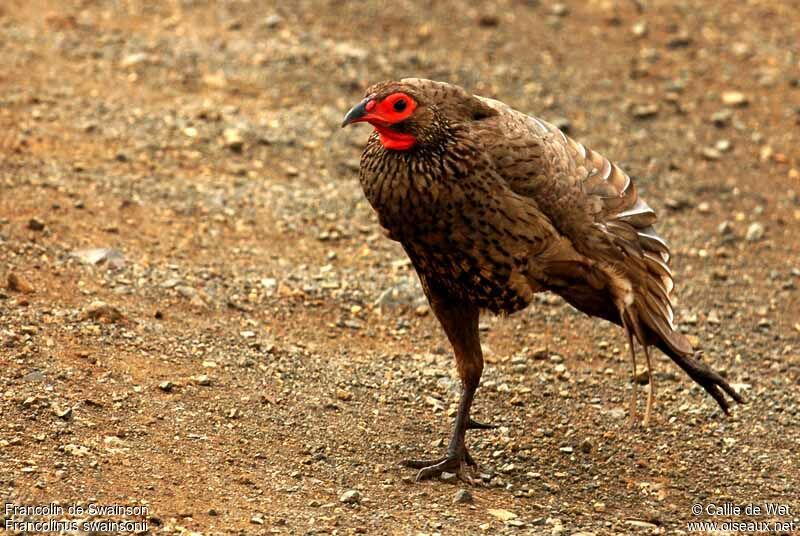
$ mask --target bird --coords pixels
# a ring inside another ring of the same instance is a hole
[[[341,127],[364,122],[374,127],[360,159],[359,181],[385,235],[401,244],[417,273],[428,302],[452,346],[461,387],[457,413],[445,456],[400,462],[417,470],[416,481],[440,476],[445,470],[468,480],[467,469],[478,469],[464,442],[467,430],[495,428],[471,418],[471,410],[484,366],[478,326],[481,313],[511,314],[526,308],[539,292],[553,292],[579,311],[620,326],[628,338],[634,377],[636,373],[636,342],[643,350],[648,372],[648,398],[643,424],[648,426],[655,398],[650,346],[660,349],[715,400],[725,414],[730,411],[726,394],[740,404],[745,401],[721,375],[708,366],[675,324],[672,270],[668,243],[655,231],[656,213],[639,195],[632,178],[609,159],[577,142],[547,121],[516,110],[497,100],[474,95],[454,84],[418,78],[380,82],[368,88],[364,98],[346,113]],[[635,420],[635,381],[630,413]]]

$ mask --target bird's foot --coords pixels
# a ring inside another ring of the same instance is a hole
[[[466,473],[466,468],[471,467],[474,471],[478,466],[465,447],[460,454],[449,454],[444,457],[436,459],[420,460],[405,460],[399,463],[403,466],[420,470],[415,478],[417,482],[427,479],[439,477],[442,473],[447,472],[456,474],[459,479],[470,484],[476,483],[471,476]]]
[[[467,429],[479,429],[481,430],[496,429],[500,426],[496,425],[483,423],[476,421],[470,417],[467,425]]]

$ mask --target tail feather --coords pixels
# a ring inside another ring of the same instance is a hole
[[[697,359],[702,353],[695,352],[687,339],[677,331],[671,331],[666,338],[661,336],[651,329],[647,329],[650,339],[650,343],[656,346],[668,356],[698,384],[713,397],[723,411],[727,414],[729,413],[729,404],[723,392],[727,394],[738,403],[745,403],[744,399],[735,391],[725,379],[707,365]]]

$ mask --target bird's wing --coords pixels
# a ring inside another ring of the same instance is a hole
[[[638,194],[636,186],[628,175],[605,157],[568,137],[550,123],[522,114],[497,101],[482,99],[500,113],[480,127],[478,132],[497,170],[515,193],[532,198],[561,234],[568,239],[579,253],[627,279],[632,286],[639,314],[648,326],[663,337],[669,337],[674,331],[672,293],[674,285],[669,265],[670,252],[666,243],[655,231],[656,214]],[[675,341],[681,350],[690,350],[682,337],[683,341]]]

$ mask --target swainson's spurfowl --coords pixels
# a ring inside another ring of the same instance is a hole
[[[633,180],[614,163],[570,138],[548,122],[522,113],[496,100],[476,96],[455,85],[422,79],[383,82],[368,88],[365,98],[347,113],[342,126],[365,121],[375,127],[361,158],[359,181],[387,236],[401,243],[418,274],[428,300],[453,347],[462,390],[453,432],[446,455],[439,459],[403,462],[420,470],[416,479],[432,478],[446,471],[462,474],[465,465],[476,465],[465,445],[466,430],[489,427],[470,418],[470,408],[484,368],[477,321],[482,310],[511,314],[528,306],[536,292],[553,292],[584,313],[620,325],[628,335],[635,374],[634,340],[644,348],[650,378],[645,423],[649,420],[653,402],[653,381],[648,346],[658,347],[712,396],[727,414],[728,404],[723,391],[739,403],[743,400],[725,379],[698,359],[691,343],[676,329],[673,319],[673,282],[668,245],[655,231],[656,213],[638,195]],[[632,396],[631,414],[635,416],[635,400]]]

